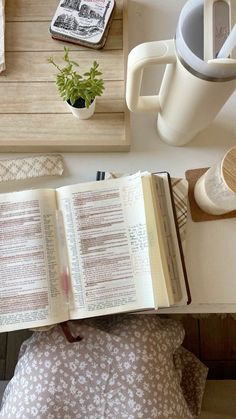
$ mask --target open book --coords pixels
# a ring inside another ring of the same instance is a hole
[[[65,321],[115,313],[152,310],[177,304],[186,305],[189,299],[186,283],[186,276],[180,240],[178,235],[168,174],[151,174],[147,172],[125,177],[97,182],[91,182],[51,189],[42,189],[0,194],[0,332],[47,325]]]

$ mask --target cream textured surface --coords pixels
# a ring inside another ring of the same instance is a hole
[[[5,44],[4,40],[5,24],[5,0],[0,0],[0,72],[4,70],[5,68]]]
[[[64,169],[64,165],[62,156],[58,154],[45,154],[47,155],[42,155],[30,157],[16,159],[4,160],[0,160],[0,182],[3,182],[15,180],[20,180],[27,179],[44,176],[49,176],[62,175]]]

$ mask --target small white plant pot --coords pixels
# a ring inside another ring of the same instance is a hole
[[[71,111],[73,115],[79,119],[83,120],[91,118],[91,117],[94,113],[95,109],[96,97],[88,108],[85,107],[81,108],[75,107],[71,105],[67,102],[67,104]]]

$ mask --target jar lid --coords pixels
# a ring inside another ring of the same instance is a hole
[[[226,184],[232,191],[236,193],[236,147],[232,147],[226,154],[223,159],[222,164],[222,175],[224,180]]]

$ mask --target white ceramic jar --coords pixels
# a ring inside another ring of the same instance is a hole
[[[228,151],[220,162],[206,171],[198,180],[194,189],[194,197],[199,207],[205,212],[215,215],[219,215],[227,213],[236,209],[236,147],[234,147]]]

